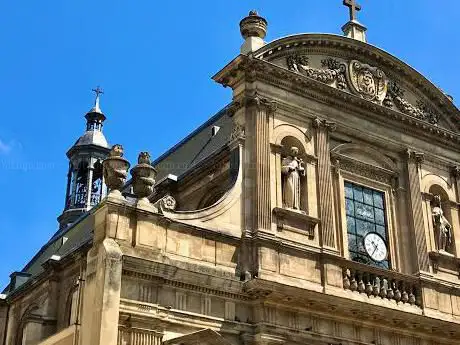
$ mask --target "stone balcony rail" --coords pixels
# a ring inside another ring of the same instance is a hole
[[[342,268],[343,278],[343,289],[349,290],[372,297],[386,299],[394,301],[398,304],[409,304],[414,306],[422,307],[421,288],[421,281],[416,277],[396,272],[373,267],[363,264],[346,260],[340,263]]]

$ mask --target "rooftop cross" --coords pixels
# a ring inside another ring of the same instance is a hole
[[[100,109],[99,102],[99,98],[101,94],[104,94],[103,90],[98,86],[97,85],[96,89],[92,89],[92,90],[96,95],[96,97],[94,106],[93,110],[94,108],[97,112],[101,112]]]
[[[357,1],[355,0],[343,0],[343,5],[349,7],[350,17],[350,21],[354,21],[357,20],[357,11],[359,11],[361,10],[361,6],[355,2]]]

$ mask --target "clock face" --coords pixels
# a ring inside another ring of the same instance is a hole
[[[388,253],[386,244],[383,238],[377,233],[372,232],[367,234],[364,238],[364,246],[367,253],[375,262],[380,262],[386,259]]]

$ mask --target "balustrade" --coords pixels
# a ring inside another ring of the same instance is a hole
[[[385,299],[392,300],[398,303],[414,305],[421,307],[421,292],[420,283],[417,278],[410,276],[401,274],[396,272],[383,270],[353,262],[349,262],[349,264],[342,266],[343,276],[343,289],[355,292],[369,296],[378,297]]]

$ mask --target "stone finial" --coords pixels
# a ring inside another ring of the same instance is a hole
[[[117,194],[121,197],[121,192],[120,190],[126,182],[127,172],[130,166],[129,162],[123,158],[123,153],[124,153],[122,145],[117,144],[113,145],[108,157],[102,162],[103,168],[103,172],[105,183],[110,190],[110,194]]]
[[[150,156],[148,152],[141,152],[138,157],[138,164],[131,169],[133,189],[134,194],[140,199],[144,199],[144,203],[149,201],[145,199],[153,192],[153,187],[155,183],[156,170],[151,164]]]
[[[265,38],[267,31],[267,23],[266,19],[258,15],[257,11],[252,10],[247,17],[243,18],[240,22],[240,30],[241,34],[245,41],[241,47],[241,54],[248,54],[255,51],[260,48],[265,44],[263,40]]]

